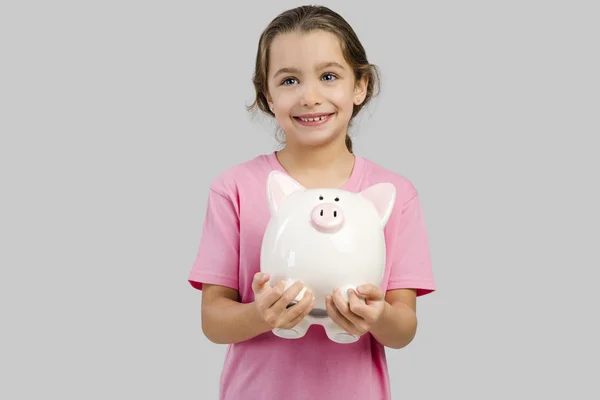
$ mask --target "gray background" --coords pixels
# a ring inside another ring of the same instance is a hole
[[[251,77],[258,36],[277,13],[303,3],[288,1],[232,2],[138,1],[4,1],[0,7],[0,46],[1,280],[0,398],[7,399],[216,399],[225,346],[213,345],[203,337],[200,324],[200,294],[185,281],[197,251],[210,181],[225,168],[276,148],[273,125],[263,119],[252,119],[243,107],[253,99]],[[353,24],[371,59],[383,72],[383,92],[356,127],[356,152],[408,177],[419,190],[426,215],[438,292],[419,301],[420,328],[416,340],[404,350],[388,352],[394,398],[416,399],[457,398],[465,399],[598,398],[598,241],[598,148],[600,92],[598,1],[394,1],[326,2]]]

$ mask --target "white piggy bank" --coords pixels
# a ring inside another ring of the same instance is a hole
[[[384,228],[392,211],[396,195],[395,187],[390,183],[378,183],[357,194],[333,188],[315,189],[306,189],[296,181],[282,172],[274,171],[268,176],[267,193],[271,217],[264,234],[261,251],[261,271],[271,275],[269,284],[273,285],[282,280],[286,281],[286,289],[300,279],[315,295],[315,305],[311,313],[292,329],[274,329],[273,333],[279,337],[292,339],[303,337],[312,323],[323,326],[329,339],[338,343],[351,343],[359,340],[358,336],[349,334],[330,319],[325,310],[325,299],[336,288],[340,288],[347,302],[347,290],[366,283],[381,285],[386,259]],[[293,302],[299,301],[304,294],[305,288]]]

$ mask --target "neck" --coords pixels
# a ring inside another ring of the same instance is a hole
[[[308,148],[291,143],[285,146],[285,148],[277,152],[278,159],[285,168],[290,170],[317,171],[329,170],[334,166],[347,163],[354,160],[354,155],[346,148],[345,139],[341,143],[337,140],[322,146]]]
[[[341,141],[336,140],[331,143],[316,147],[299,146],[294,143],[288,143],[284,149],[276,153],[279,162],[286,171],[295,179],[306,187],[341,187],[347,180],[351,174],[354,166],[355,158],[353,154],[346,148],[344,136]]]

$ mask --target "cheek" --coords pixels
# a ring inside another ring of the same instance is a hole
[[[294,91],[290,90],[291,91],[279,92],[273,94],[273,101],[275,104],[277,110],[281,112],[289,111],[294,105],[297,101],[297,97]]]
[[[330,93],[330,98],[333,103],[339,108],[344,109],[352,108],[354,99],[352,90],[345,87],[340,87],[338,88],[334,88]]]

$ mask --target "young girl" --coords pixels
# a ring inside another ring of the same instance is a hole
[[[190,285],[203,292],[201,311],[203,332],[212,343],[229,344],[220,385],[220,399],[232,400],[308,399],[391,399],[391,394],[384,347],[399,349],[410,343],[416,332],[416,297],[435,290],[424,220],[417,192],[409,180],[354,154],[347,132],[350,122],[374,95],[377,75],[354,31],[341,16],[325,7],[303,6],[282,13],[266,28],[259,41],[254,78],[256,101],[252,106],[274,117],[285,136],[285,147],[280,151],[262,155],[222,172],[211,184],[206,215],[196,260],[189,275]],[[298,282],[285,290],[281,283],[272,287],[268,283],[269,277],[260,273],[260,249],[264,232],[270,217],[266,195],[266,178],[273,169],[287,173],[305,187],[333,187],[355,192],[379,182],[392,182],[397,190],[396,204],[385,229],[387,260],[383,284],[379,287],[367,282],[357,290],[368,300],[360,305],[354,291],[348,293],[348,302],[337,289],[327,299],[327,314],[349,333],[361,335],[359,341],[349,344],[338,344],[329,340],[321,326],[313,325],[302,339],[282,339],[270,332],[275,328],[291,328],[312,310],[312,294],[291,307],[286,307],[303,288]]]

